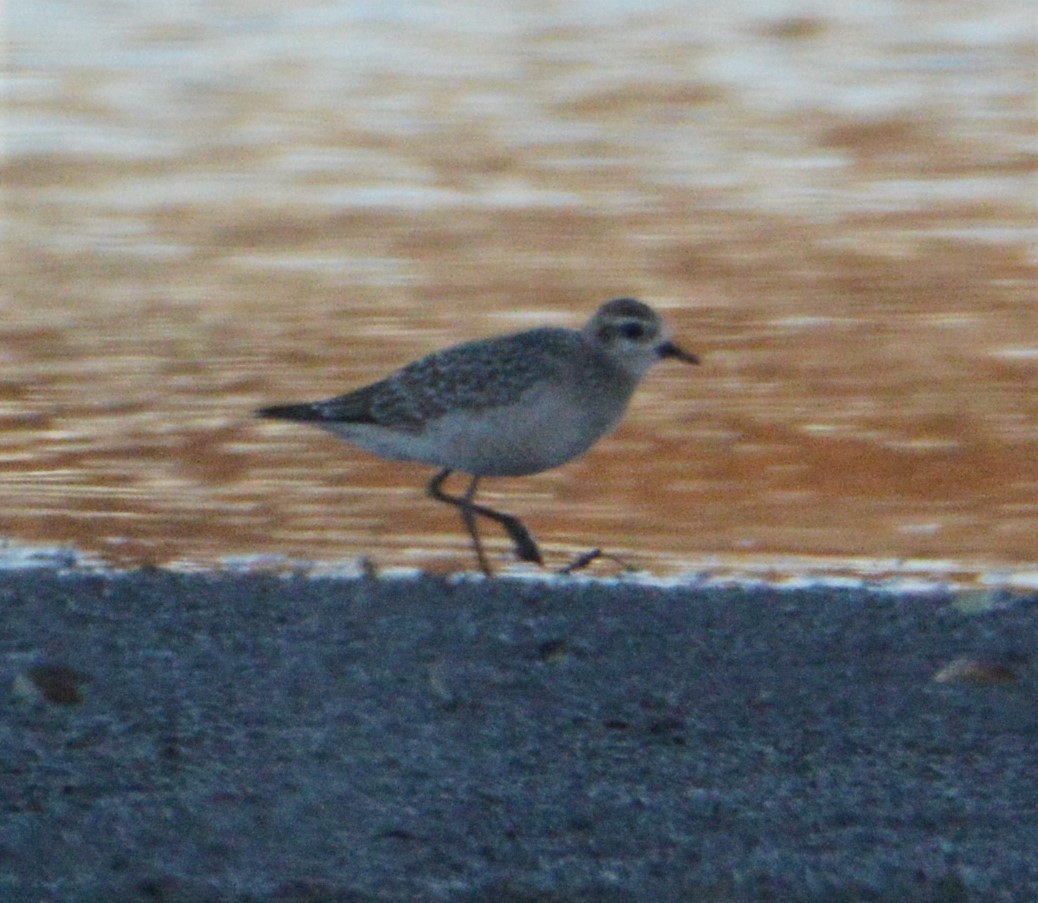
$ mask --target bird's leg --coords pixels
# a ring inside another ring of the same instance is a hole
[[[539,548],[524,525],[515,517],[484,506],[472,504],[471,507],[473,511],[500,524],[508,534],[513,543],[516,555],[521,560],[543,565],[543,560]]]
[[[521,560],[544,564],[538,547],[526,528],[517,518],[474,503],[474,499],[479,477],[474,477],[463,497],[451,496],[442,491],[441,486],[451,472],[448,468],[435,475],[428,485],[427,492],[432,498],[445,502],[460,509],[465,523],[473,540],[482,571],[489,576],[490,572],[476,528],[474,515],[477,514],[499,523],[507,532],[513,543],[517,557]]]
[[[431,480],[427,488],[428,494],[434,499],[445,502],[459,509],[466,527],[472,540],[480,569],[488,577],[492,578],[493,574],[481,543],[475,518],[475,507],[472,502],[478,483],[478,476],[473,478],[463,497],[450,496],[443,492],[441,488],[443,482],[452,472],[448,469],[444,469]]]
[[[485,554],[479,534],[472,501],[478,485],[478,475],[473,477],[462,499],[463,503],[460,507],[463,520],[472,538],[480,568],[486,577],[492,577],[493,573]]]

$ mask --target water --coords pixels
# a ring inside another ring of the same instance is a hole
[[[14,3],[11,8],[5,108],[4,293],[0,318],[0,536],[31,543],[71,545],[120,564],[212,564],[253,552],[328,562],[365,554],[381,565],[472,566],[455,514],[422,497],[427,468],[380,462],[318,433],[267,425],[249,415],[260,404],[325,396],[357,386],[443,344],[545,322],[578,325],[606,298],[634,293],[664,311],[678,340],[704,358],[700,369],[659,367],[638,394],[621,429],[584,459],[533,479],[486,481],[485,500],[521,516],[556,560],[598,544],[658,573],[725,568],[875,572],[911,560],[923,571],[987,576],[1025,571],[1038,561],[1038,399],[1036,43],[1029,2],[864,3],[788,6],[759,2],[689,15],[687,4],[489,4],[235,3]]]

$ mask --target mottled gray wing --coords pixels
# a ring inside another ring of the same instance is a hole
[[[477,411],[510,403],[539,381],[550,379],[571,361],[581,342],[579,334],[566,329],[542,328],[512,335],[460,344],[417,360],[386,379],[369,387],[370,395],[349,405],[367,405],[367,414],[373,422],[397,428],[415,429],[451,410]]]

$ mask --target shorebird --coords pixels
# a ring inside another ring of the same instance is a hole
[[[629,297],[607,301],[580,330],[546,327],[463,343],[418,359],[380,381],[325,400],[269,406],[256,411],[260,417],[308,423],[331,432],[385,459],[421,462],[441,468],[426,486],[429,496],[458,508],[471,539],[480,569],[488,577],[493,575],[477,529],[477,516],[495,521],[509,534],[519,560],[544,564],[539,548],[520,519],[474,502],[481,477],[530,475],[556,467],[582,455],[618,424],[635,388],[654,363],[669,357],[695,365],[699,358],[672,343],[659,315],[647,305]],[[464,495],[456,496],[443,492],[443,483],[455,470],[472,476]]]

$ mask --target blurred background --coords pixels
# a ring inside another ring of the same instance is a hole
[[[0,537],[17,544],[63,545],[120,565],[216,566],[254,554],[330,563],[365,556],[377,565],[469,570],[475,565],[457,514],[423,497],[429,467],[382,462],[314,430],[255,421],[255,406],[339,394],[445,344],[544,323],[579,326],[604,299],[633,294],[663,311],[677,341],[702,356],[702,367],[659,366],[641,388],[619,430],[580,461],[532,478],[485,481],[481,499],[523,518],[555,564],[597,545],[655,573],[816,570],[870,574],[906,567],[968,577],[1034,572],[1038,561],[1038,109],[1038,45],[1032,0],[751,0],[738,4],[624,0],[452,0],[448,2],[228,0],[10,0],[6,8],[0,345]],[[507,543],[487,529],[496,562],[509,561]]]

